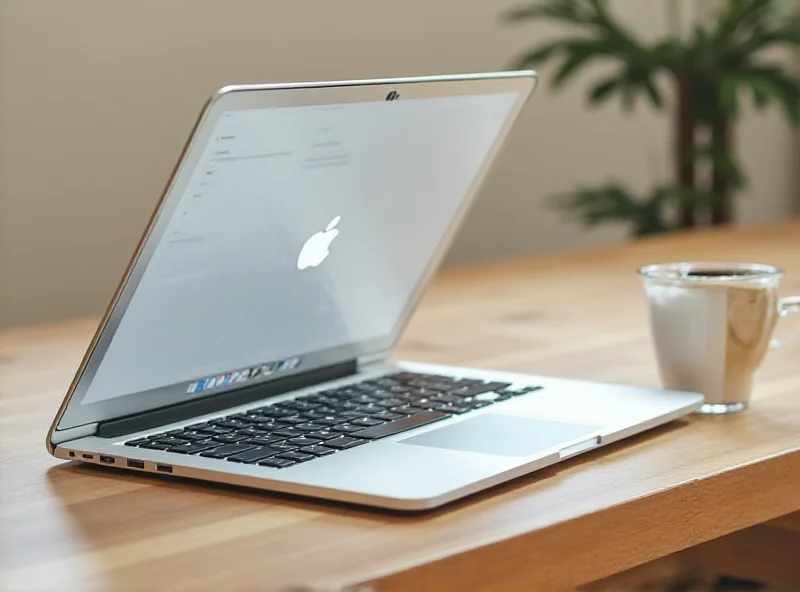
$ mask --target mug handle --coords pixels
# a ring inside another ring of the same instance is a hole
[[[795,313],[800,312],[800,296],[793,296],[779,299],[778,304],[778,308],[779,318],[783,318],[787,316],[791,313]],[[773,338],[770,344],[770,349],[776,349],[789,342],[794,340],[795,336],[783,341],[783,342]]]

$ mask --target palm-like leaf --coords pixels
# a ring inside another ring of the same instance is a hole
[[[685,214],[696,206],[710,207],[715,222],[725,219],[729,210],[729,188],[741,188],[745,182],[744,174],[729,152],[730,122],[738,115],[740,99],[750,97],[758,109],[779,105],[792,125],[800,125],[800,79],[776,64],[762,59],[763,51],[780,45],[800,49],[800,12],[777,20],[774,10],[779,0],[726,0],[714,24],[710,26],[697,25],[687,39],[667,38],[651,44],[643,43],[608,11],[604,0],[528,0],[522,6],[507,13],[506,19],[516,22],[545,19],[573,26],[575,33],[565,39],[543,43],[517,59],[517,67],[535,67],[554,62],[553,87],[560,87],[596,60],[614,63],[618,66],[614,73],[593,83],[588,94],[590,104],[603,104],[613,97],[621,97],[624,108],[631,108],[640,95],[658,109],[664,106],[664,98],[657,82],[662,74],[668,74],[678,89],[677,135],[688,163],[678,162],[681,183],[694,185],[693,162],[705,159],[713,165],[713,185],[718,201],[710,191],[661,186],[645,197],[638,197],[616,184],[582,190],[555,198],[558,207],[569,212],[590,226],[609,221],[626,221],[631,224],[635,236],[677,227],[674,211],[682,207],[682,224],[691,224],[694,218]],[[706,128],[711,134],[713,147],[694,149],[693,132],[699,128]]]
[[[615,222],[631,225],[634,237],[670,231],[676,227],[674,214],[678,206],[685,204],[697,205],[710,203],[713,198],[710,192],[669,186],[656,188],[644,198],[636,196],[619,184],[612,183],[596,188],[584,188],[572,193],[553,196],[551,200],[558,209],[578,219],[589,228],[605,222]]]
[[[536,67],[553,60],[561,61],[552,79],[553,88],[559,88],[593,60],[615,61],[622,64],[616,82],[608,82],[599,92],[599,101],[609,97],[615,92],[621,93],[625,106],[631,107],[636,94],[642,94],[657,107],[662,107],[664,100],[654,81],[657,70],[663,67],[664,50],[673,50],[675,46],[650,48],[641,42],[607,12],[603,0],[579,0],[551,2],[530,2],[505,14],[506,18],[512,21],[521,21],[531,19],[546,19],[569,23],[576,26],[584,35],[540,45],[521,56],[514,62],[517,68]]]

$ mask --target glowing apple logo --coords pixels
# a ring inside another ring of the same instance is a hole
[[[306,241],[301,250],[297,262],[297,268],[301,270],[310,267],[316,267],[322,263],[328,256],[330,252],[329,249],[331,242],[338,236],[339,231],[336,227],[340,220],[341,216],[336,216],[327,226],[325,230],[318,232],[313,235]]]

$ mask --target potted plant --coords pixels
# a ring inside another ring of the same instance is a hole
[[[722,0],[716,13],[705,23],[697,23],[688,35],[680,35],[680,0],[665,0],[672,27],[667,37],[648,43],[640,39],[617,19],[604,0],[529,0],[503,15],[513,24],[546,19],[570,25],[576,32],[565,38],[539,44],[516,59],[515,67],[538,67],[547,62],[559,62],[551,83],[557,90],[590,62],[605,60],[618,66],[613,75],[595,82],[587,94],[590,105],[601,105],[614,97],[621,99],[624,110],[631,111],[640,96],[658,110],[673,108],[675,182],[654,189],[649,195],[637,196],[618,183],[574,191],[554,198],[557,206],[591,226],[608,221],[626,221],[636,236],[696,226],[702,217],[717,226],[733,220],[733,191],[743,187],[746,179],[732,151],[734,126],[740,111],[740,100],[749,96],[759,110],[776,104],[794,127],[800,125],[800,80],[779,63],[765,57],[765,50],[781,46],[800,49],[800,11],[795,1],[787,8],[787,0]],[[712,169],[708,186],[699,186],[697,168],[706,164]],[[674,92],[669,98],[663,87],[667,81]]]

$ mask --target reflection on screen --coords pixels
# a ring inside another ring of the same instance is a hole
[[[223,113],[182,195],[169,196],[178,203],[87,391],[84,404],[183,382],[198,382],[201,377],[386,336],[392,332],[410,296],[515,103],[516,93],[250,110]]]

